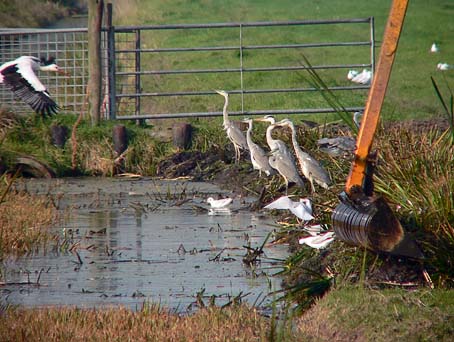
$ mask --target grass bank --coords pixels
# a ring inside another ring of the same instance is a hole
[[[448,341],[454,332],[454,299],[452,292],[441,290],[421,290],[410,292],[400,289],[391,289],[380,291],[356,287],[342,287],[331,292],[317,302],[313,307],[300,317],[295,319],[296,325],[292,327],[289,320],[278,321],[274,318],[269,319],[260,315],[252,308],[243,305],[224,308],[211,307],[202,309],[190,316],[179,316],[166,311],[156,306],[145,304],[142,310],[135,312],[122,308],[101,309],[47,308],[27,310],[11,307],[4,309],[0,317],[0,334],[4,341],[32,340],[60,341],[64,340],[79,341],[97,341],[101,340],[116,341],[130,340],[179,341],[381,341],[425,341],[429,340]]]
[[[12,0],[0,2],[0,26],[3,27],[13,28],[34,27],[45,27],[51,24],[57,20],[81,9],[82,2],[78,0],[65,0],[59,1],[37,0],[31,2],[26,0]]]

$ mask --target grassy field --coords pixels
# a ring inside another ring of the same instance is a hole
[[[432,1],[415,0],[410,3],[382,115],[386,119],[426,118],[439,115],[441,110],[430,81],[430,76],[435,76],[444,87],[446,82],[453,84],[454,71],[440,72],[435,69],[438,62],[448,62],[454,54],[454,47],[450,42],[450,33],[454,28],[454,23],[451,19],[454,14],[454,6],[448,1]],[[226,3],[214,1],[129,1],[116,4],[117,25],[167,24],[172,23],[198,23],[330,19],[375,17],[377,55],[391,1],[321,1],[316,3],[305,1],[296,2],[285,0],[279,2],[267,1],[233,1]],[[313,65],[334,63],[339,60],[352,63],[367,62],[367,51],[340,49],[334,51],[301,49],[283,57],[269,51],[246,51],[245,59],[246,67],[285,65],[297,65],[302,62],[301,53],[305,54]],[[246,30],[244,44],[258,44],[282,42],[299,43],[333,40],[347,40],[364,35],[358,27],[336,27],[328,26],[315,28],[267,29],[250,33],[253,38],[248,42]],[[178,91],[223,89],[230,90],[239,88],[238,75],[207,76],[203,75],[161,76],[145,79],[143,86],[145,92],[166,89]],[[226,29],[213,32],[204,29],[189,33],[173,32],[153,32],[153,36],[144,35],[143,39],[145,47],[176,47],[187,46],[189,40],[194,46],[221,45],[230,45],[238,39],[236,31]],[[143,56],[142,65],[157,65],[152,69],[212,68],[220,63],[227,67],[238,66],[238,54],[231,52],[209,52],[199,56],[192,54],[165,55],[161,57]],[[251,107],[262,109],[277,108],[301,108],[328,107],[319,93],[297,93],[284,95],[248,96],[247,101]],[[302,78],[307,75],[303,72],[261,73],[254,75],[246,75],[244,81],[247,88],[286,87],[303,87],[308,85]],[[178,111],[193,110],[220,110],[221,100],[203,97],[184,100],[145,100],[144,105],[149,111],[160,112],[167,108]],[[363,91],[354,93],[337,92],[344,106],[364,104],[367,93]],[[346,69],[321,75],[329,85],[348,85]],[[442,50],[437,54],[428,53],[432,42],[437,42]],[[233,97],[231,110],[240,109],[239,97]]]

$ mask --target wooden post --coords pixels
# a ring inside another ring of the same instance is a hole
[[[69,131],[67,126],[62,125],[52,125],[51,128],[51,134],[52,144],[60,148],[63,148],[67,140]]]
[[[98,125],[100,120],[101,92],[102,77],[101,62],[101,36],[102,18],[104,6],[104,0],[88,0],[88,51],[89,73],[88,90],[89,88],[89,114],[93,125]]]
[[[188,123],[175,123],[172,128],[173,140],[173,145],[178,149],[187,149],[189,146],[191,142],[192,132],[192,126]]]
[[[113,127],[113,141],[114,149],[117,154],[118,157],[120,155],[127,149],[128,145],[127,134],[126,127],[123,125],[117,125]]]

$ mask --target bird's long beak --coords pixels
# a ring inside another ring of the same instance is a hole
[[[58,73],[66,76],[70,76],[71,75],[67,72],[61,69],[60,69],[56,71]]]

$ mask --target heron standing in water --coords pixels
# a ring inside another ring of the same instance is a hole
[[[227,134],[227,136],[234,146],[235,152],[235,162],[238,163],[241,156],[240,150],[248,150],[247,142],[244,134],[233,122],[229,120],[228,116],[227,109],[229,102],[229,95],[226,91],[222,90],[216,90],[216,92],[224,97],[225,101],[223,109],[223,127]]]

